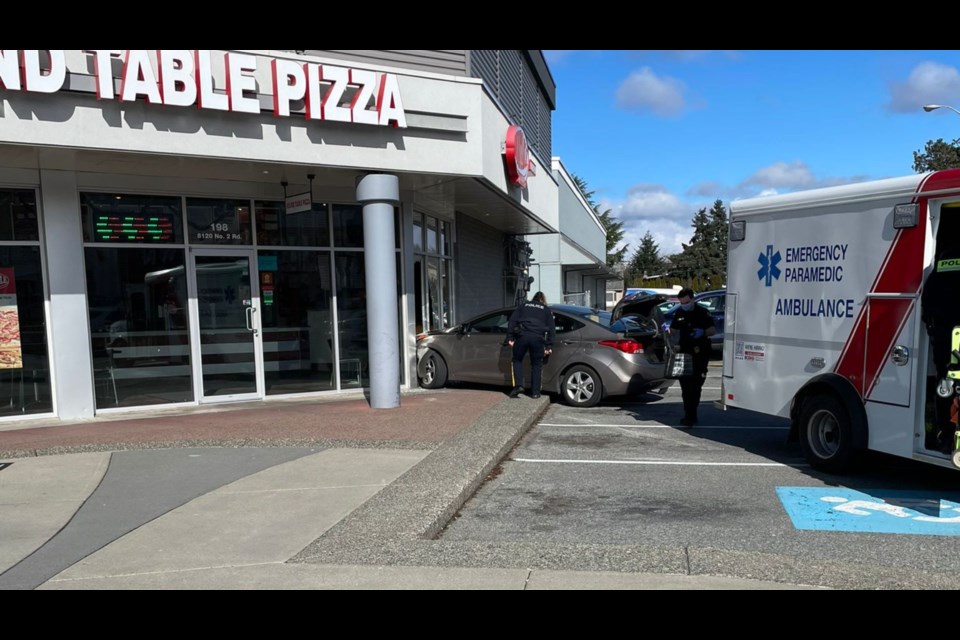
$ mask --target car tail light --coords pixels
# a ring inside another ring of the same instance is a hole
[[[601,345],[614,348],[625,353],[631,354],[640,353],[644,353],[643,345],[635,340],[622,339],[620,340],[602,340],[597,343]]]

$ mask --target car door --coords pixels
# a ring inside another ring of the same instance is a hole
[[[541,374],[542,388],[553,388],[545,381],[558,379],[560,373],[571,359],[581,348],[581,338],[578,330],[585,326],[585,323],[567,314],[552,310],[555,326],[555,337],[552,354],[544,359],[543,368]],[[524,381],[529,386],[531,379],[531,368],[529,355],[524,357]],[[512,352],[508,348],[507,361],[508,365],[512,365]],[[511,384],[512,380],[509,369],[507,375],[507,382]]]
[[[464,324],[457,336],[447,364],[451,379],[492,384],[509,384],[510,347],[504,344],[507,337],[507,328],[511,310],[502,310],[476,318]]]

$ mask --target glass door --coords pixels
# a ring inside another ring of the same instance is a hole
[[[192,265],[195,286],[194,329],[194,343],[199,352],[194,358],[200,368],[198,396],[202,402],[255,399],[263,396],[262,356],[258,293],[256,286],[254,252],[250,250],[212,249],[192,250]]]

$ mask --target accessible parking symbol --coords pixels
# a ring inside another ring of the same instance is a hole
[[[796,529],[928,535],[960,536],[960,495],[951,492],[949,499],[942,493],[897,490],[864,492],[846,488],[778,487],[776,492]]]

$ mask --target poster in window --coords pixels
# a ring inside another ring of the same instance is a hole
[[[0,369],[13,369],[22,368],[22,356],[20,338],[20,330],[14,272],[14,267],[0,267]]]

